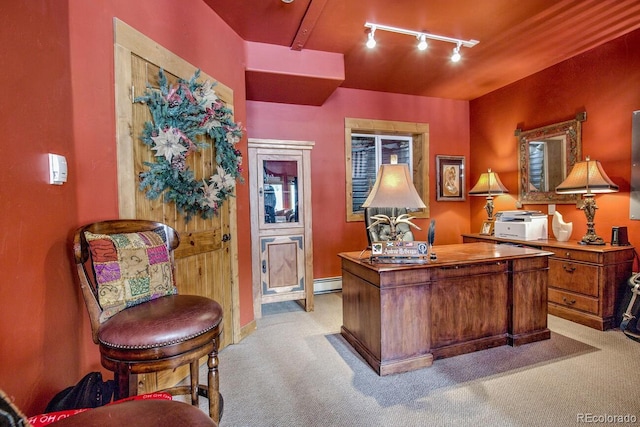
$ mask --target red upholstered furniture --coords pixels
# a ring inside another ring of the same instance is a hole
[[[204,412],[197,407],[180,402],[165,400],[139,400],[112,404],[89,410],[52,423],[50,427],[123,427],[127,426],[146,427],[174,427],[178,426],[201,427],[214,427],[218,425]]]
[[[126,426],[147,427],[173,427],[177,426],[204,427],[213,427],[217,425],[205,412],[194,406],[185,403],[173,401],[164,393],[154,393],[130,398],[126,401],[115,402],[95,409],[78,409],[37,415],[27,418],[6,394],[0,389],[0,426],[50,427],[90,427],[94,426],[107,427],[122,427]]]
[[[198,406],[198,391],[209,398],[209,415],[214,422],[219,422],[220,406],[218,367],[218,349],[223,317],[222,307],[215,301],[201,296],[173,294],[173,251],[179,244],[179,236],[174,229],[164,224],[145,220],[113,220],[91,224],[77,229],[74,240],[74,255],[83,295],[90,317],[94,342],[99,346],[102,366],[113,372],[116,385],[116,400],[137,394],[137,374],[173,369],[186,364],[190,364],[190,384],[165,390],[173,394],[190,394],[192,404]],[[140,298],[127,299],[127,309],[114,297],[123,293],[119,287],[124,281],[132,287],[124,293],[144,295]],[[206,386],[198,386],[199,359],[207,355],[208,377]],[[139,270],[142,279],[121,277],[131,273],[132,268]],[[132,267],[134,261],[140,264]]]

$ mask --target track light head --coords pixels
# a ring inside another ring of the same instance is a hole
[[[426,40],[426,35],[424,34],[422,34],[418,36],[419,41],[418,45],[418,49],[422,51],[426,50],[428,46],[428,44]]]
[[[455,63],[460,61],[461,57],[460,50],[461,45],[459,42],[455,48],[453,48],[453,53],[451,57],[451,61]]]
[[[376,45],[376,41],[374,37],[375,32],[376,28],[374,25],[370,30],[368,34],[368,39],[366,43],[366,46],[370,49],[374,48]]]

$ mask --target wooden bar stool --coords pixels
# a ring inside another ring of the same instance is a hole
[[[209,416],[217,424],[221,413],[218,370],[218,349],[222,328],[223,309],[216,301],[201,296],[177,294],[175,285],[173,251],[179,246],[179,236],[173,228],[161,223],[143,220],[111,220],[87,225],[76,230],[74,241],[74,255],[83,295],[89,313],[94,341],[99,347],[102,365],[114,373],[117,400],[137,393],[136,375],[172,369],[190,364],[190,384],[163,390],[174,394],[190,394],[192,405],[197,406],[199,393],[209,399]],[[208,376],[206,385],[199,386],[199,358],[207,357]]]

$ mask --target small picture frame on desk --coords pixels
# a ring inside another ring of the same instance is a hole
[[[493,235],[494,231],[494,222],[492,221],[483,221],[483,222],[480,233],[478,234],[485,235]]]
[[[436,201],[465,201],[465,181],[464,177],[465,169],[465,160],[464,156],[454,156],[436,155],[436,174],[437,188]]]

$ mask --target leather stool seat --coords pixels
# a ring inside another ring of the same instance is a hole
[[[52,426],[59,427],[121,427],[126,426],[149,427],[174,427],[178,426],[201,427],[215,427],[216,423],[204,412],[197,407],[182,402],[166,400],[136,400],[107,405],[86,411],[55,422]]]
[[[223,317],[222,307],[215,301],[204,297],[192,295],[174,295],[157,299],[123,310],[100,325],[98,332],[98,339],[102,355],[110,359],[133,361],[168,358],[199,347],[212,340],[211,333],[219,334],[217,330]]]

